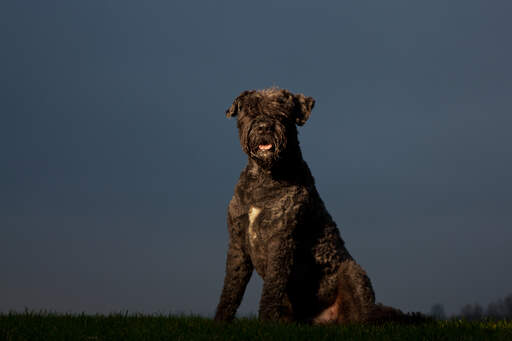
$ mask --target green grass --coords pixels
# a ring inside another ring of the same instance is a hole
[[[0,314],[0,341],[75,340],[92,341],[113,340],[273,340],[419,340],[512,340],[512,321],[467,322],[458,320],[435,322],[419,325],[405,325],[388,324],[380,326],[351,325],[347,326],[315,326],[291,324],[263,323],[253,318],[243,318],[228,324],[220,324],[206,318],[191,316],[120,314],[103,315],[36,313],[18,313]]]

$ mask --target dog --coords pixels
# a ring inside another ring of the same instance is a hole
[[[316,100],[302,94],[295,94],[287,90],[274,87],[268,89],[244,91],[234,101],[226,112],[227,118],[236,117],[241,147],[248,157],[248,164],[242,172],[229,205],[227,220],[229,236],[225,278],[220,300],[215,315],[216,321],[229,321],[233,319],[242,299],[247,284],[254,269],[263,278],[263,286],[259,309],[259,319],[264,320],[319,324],[334,323],[361,323],[401,318],[405,316],[401,311],[375,303],[375,297],[371,282],[363,268],[357,264],[346,248],[335,223],[326,208],[316,189],[314,179],[307,164],[303,159],[298,139],[297,126],[302,126],[308,120]]]

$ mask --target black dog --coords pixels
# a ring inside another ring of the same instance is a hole
[[[228,228],[230,237],[224,286],[215,317],[219,322],[233,319],[253,270],[257,271],[264,281],[259,313],[259,319],[319,323],[340,323],[367,322],[393,316],[403,316],[399,310],[376,304],[371,283],[365,272],[353,259],[345,247],[336,225],[326,209],[316,189],[312,175],[302,156],[297,137],[297,125],[301,126],[307,121],[315,102],[313,98],[276,88],[255,91],[245,91],[238,96],[226,113],[227,117],[239,117],[237,122],[242,149],[248,156],[248,164],[241,174],[228,209]]]

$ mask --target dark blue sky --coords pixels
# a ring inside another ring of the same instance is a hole
[[[241,91],[277,85],[316,98],[317,104],[308,123],[299,130],[303,153],[315,176],[319,190],[354,257],[368,270],[379,301],[409,311],[428,311],[434,303],[443,303],[449,313],[457,312],[465,302],[485,304],[512,292],[512,153],[511,1],[359,1],[355,2],[267,1],[23,1],[7,0],[0,3],[0,156],[0,310],[44,309],[61,312],[188,312],[212,315],[222,286],[227,238],[225,211],[239,174],[247,161],[238,144],[235,121],[224,118],[224,111]],[[256,312],[261,281],[254,275],[241,308],[241,313]]]

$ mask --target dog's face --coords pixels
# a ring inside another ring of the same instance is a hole
[[[315,102],[313,98],[298,94],[293,94],[285,89],[270,88],[270,89],[246,91],[240,94],[226,112],[227,117],[237,116],[240,141],[243,151],[260,165],[265,168],[270,168],[278,162],[284,155],[292,153],[299,148],[296,125],[303,125],[309,117]]]

